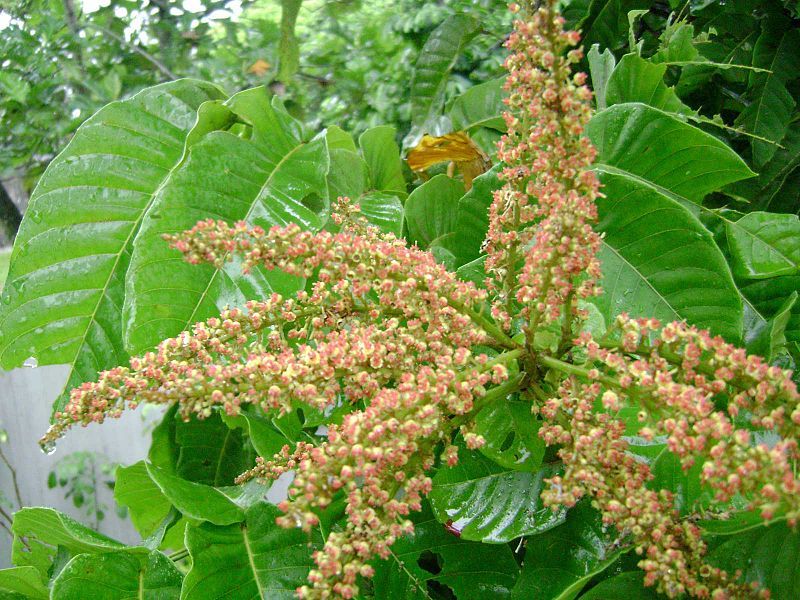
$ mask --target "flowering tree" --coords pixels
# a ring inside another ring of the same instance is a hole
[[[570,515],[596,515],[598,536],[609,541],[600,555],[585,561],[569,584],[577,589],[631,549],[646,585],[671,598],[687,595],[703,598],[768,597],[768,588],[710,560],[705,532],[731,523],[731,513],[746,516],[745,528],[778,521],[794,527],[800,514],[800,482],[795,474],[800,396],[789,372],[691,324],[618,314],[606,328],[592,324],[593,300],[603,295],[598,205],[604,192],[595,167],[597,151],[585,130],[593,114],[585,75],[571,70],[583,57],[577,32],[564,30],[564,21],[549,2],[537,7],[511,5],[518,17],[508,41],[506,133],[498,144],[500,186],[493,193],[477,283],[448,270],[434,254],[379,228],[358,203],[340,196],[327,229],[314,231],[294,223],[266,228],[248,221],[203,220],[184,232],[162,235],[191,264],[209,264],[219,273],[234,264],[246,276],[279,272],[307,282],[291,298],[274,292],[212,317],[74,389],[41,443],[48,448],[73,425],[99,423],[143,402],[175,406],[181,419],[244,419],[252,437],[262,416],[291,417],[298,407],[320,414],[321,436],[301,435],[236,478],[244,488],[291,473],[289,497],[278,504],[277,526],[304,532],[314,564],[297,593],[302,598],[352,598],[386,591],[385,561],[398,560],[394,548],[420,535],[417,516],[436,495],[435,480],[479,452],[496,463],[539,474],[534,527],[517,525],[517,535],[498,539],[475,534],[471,519],[443,519],[459,512],[451,507],[438,511],[447,535],[501,542],[571,524]],[[513,594],[549,597],[530,574],[547,559],[535,552],[536,535],[516,547],[524,568]],[[666,455],[674,461],[673,477],[687,477],[706,494],[701,513],[660,476]],[[197,518],[170,475],[148,467],[150,476],[184,515]],[[494,439],[497,411],[512,411],[521,425],[506,425],[501,440]],[[203,559],[196,533],[186,535],[194,570]],[[406,200],[406,214],[416,205],[413,197]],[[254,557],[246,534],[247,557]]]

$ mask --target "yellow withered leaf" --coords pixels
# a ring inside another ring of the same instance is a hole
[[[271,67],[270,63],[262,59],[258,59],[248,68],[247,72],[254,74],[259,77],[264,75]]]
[[[455,167],[463,175],[465,187],[468,191],[471,187],[473,178],[487,170],[491,165],[489,158],[472,140],[465,132],[455,132],[439,137],[424,135],[419,144],[408,153],[407,162],[412,171],[420,173],[434,165],[444,162],[452,162],[451,167]]]

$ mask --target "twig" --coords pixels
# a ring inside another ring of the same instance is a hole
[[[121,44],[140,55],[153,65],[158,70],[169,79],[177,79],[178,77],[166,66],[156,58],[136,44],[129,42],[116,33],[106,28],[90,22],[87,26],[107,35]]]
[[[10,471],[15,494],[18,505],[21,508],[23,505],[19,488],[18,483],[16,471],[7,458],[0,447],[0,457]]]

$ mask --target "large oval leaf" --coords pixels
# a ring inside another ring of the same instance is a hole
[[[588,501],[584,501],[568,513],[566,522],[542,534],[528,538],[522,572],[512,594],[512,600],[572,600],[593,577],[607,568],[626,550],[619,544],[613,529],[603,525],[598,512],[591,507]]]
[[[51,593],[51,600],[81,600],[85,599],[102,600],[136,599],[141,600],[176,600],[180,597],[182,578],[181,574],[170,560],[160,552],[154,551],[145,557],[129,552],[120,552],[105,554],[83,554],[76,556],[65,565],[53,582]]]
[[[545,444],[538,434],[541,422],[532,416],[530,403],[508,399],[507,400],[495,402],[478,413],[475,419],[477,433],[485,437],[486,443],[480,448],[480,452],[501,466],[514,470],[527,471],[539,470],[545,450]]]
[[[595,115],[587,127],[587,133],[598,150],[597,166],[607,171],[620,171],[629,178],[640,179],[690,201],[699,203],[705,195],[729,183],[755,175],[736,153],[715,137],[664,112],[643,104],[632,103],[615,105]]]
[[[375,597],[384,600],[428,600],[432,592],[446,586],[458,600],[482,600],[486,598],[508,598],[519,573],[519,569],[510,548],[506,546],[490,546],[464,540],[449,532],[430,513],[426,506],[422,514],[414,516],[415,533],[411,536],[402,538],[391,548],[391,556],[386,561],[375,561],[376,574],[373,581]]]
[[[248,140],[223,130],[211,132],[194,144],[185,162],[161,189],[146,216],[136,240],[126,283],[124,314],[126,347],[133,353],[139,353],[201,320],[218,313],[225,305],[242,305],[246,300],[266,296],[276,290],[283,293],[296,291],[300,281],[280,273],[254,269],[248,274],[242,273],[239,264],[229,263],[220,270],[210,265],[189,265],[178,252],[169,249],[160,236],[190,228],[199,220],[210,216],[230,222],[244,220],[267,228],[292,222],[311,229],[320,227],[323,221],[308,205],[326,197],[326,175],[328,168],[328,153],[324,134],[309,142],[303,141],[298,125],[276,104],[271,105],[263,87],[238,93],[227,102],[228,109],[252,127]]]
[[[759,279],[785,275],[793,275],[800,272],[800,220],[797,215],[781,214],[762,212],[752,212],[738,220],[726,222],[726,234],[733,261],[733,267],[737,277]]]
[[[295,597],[294,590],[304,583],[312,562],[308,536],[299,529],[286,530],[276,525],[275,519],[281,514],[275,506],[260,502],[249,509],[244,522],[226,526],[219,526],[208,523],[187,527],[186,541],[192,560],[192,566],[185,578],[181,600],[204,600],[208,598],[251,598],[290,599]]]
[[[128,358],[122,344],[121,317],[125,278],[133,241],[145,213],[156,194],[183,157],[186,137],[195,123],[198,107],[206,100],[223,97],[220,91],[210,84],[183,80],[146,89],[128,100],[105,106],[81,126],[66,149],[50,164],[35,189],[15,243],[11,267],[0,307],[0,366],[9,370],[34,355],[40,364],[69,363],[72,367],[67,383],[68,389],[94,377],[98,371],[120,364]],[[66,394],[55,404],[58,411],[66,400]]]
[[[405,215],[410,241],[419,245],[424,248],[428,247],[433,240],[439,237],[453,232],[455,227],[458,203],[464,192],[462,183],[440,173],[414,190],[409,196],[405,205]]]
[[[605,233],[600,255],[603,273],[602,286],[605,293],[594,301],[608,323],[618,314],[626,311],[635,316],[651,316],[667,321],[685,319],[734,341],[740,339],[742,330],[742,305],[725,259],[709,232],[685,207],[644,183],[621,174],[600,171],[606,197],[598,200],[600,219],[597,229]]]
[[[436,517],[441,523],[449,522],[454,530],[459,531],[462,538],[490,543],[504,543],[521,536],[542,532],[559,524],[564,520],[564,511],[554,512],[541,504],[540,495],[545,484],[543,480],[554,475],[558,468],[547,465],[536,473],[510,470],[499,466],[477,453],[462,450],[459,464],[451,468],[443,468],[435,475],[430,500]]]

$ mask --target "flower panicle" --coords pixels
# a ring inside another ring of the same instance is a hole
[[[768,521],[781,514],[793,526],[800,517],[800,483],[793,470],[799,455],[796,441],[800,419],[800,396],[789,372],[766,364],[763,360],[694,327],[676,321],[663,326],[655,319],[632,319],[623,314],[616,320],[617,341],[601,345],[585,332],[574,342],[595,366],[585,383],[570,377],[564,381],[557,396],[547,401],[540,411],[546,423],[539,432],[547,444],[560,444],[559,454],[565,465],[564,474],[551,480],[551,489],[542,495],[548,504],[571,506],[584,495],[591,496],[607,522],[632,538],[646,574],[645,582],[671,597],[687,593],[697,597],[766,597],[769,592],[737,582],[735,578],[702,562],[706,549],[698,528],[678,516],[671,493],[649,489],[646,485],[653,477],[648,465],[636,459],[625,438],[626,424],[614,416],[624,407],[637,408],[641,436],[652,441],[659,436],[687,470],[701,459],[700,481],[714,491],[716,503],[724,503],[741,496]],[[755,442],[750,430],[736,419],[747,413],[750,426],[774,431],[782,437],[773,446]],[[725,411],[718,409],[714,399],[724,393],[731,399]],[[601,385],[600,380],[617,382],[613,387]]]
[[[507,165],[501,174],[506,184],[497,191],[489,211],[489,229],[486,240],[487,271],[494,275],[495,287],[502,286],[507,308],[516,300],[534,324],[554,322],[567,310],[582,316],[572,297],[585,298],[598,293],[596,282],[600,274],[597,256],[601,238],[591,227],[598,217],[595,201],[600,195],[598,179],[591,168],[596,152],[590,141],[582,135],[591,114],[591,92],[585,84],[586,76],[582,73],[572,74],[570,67],[582,58],[578,32],[563,30],[564,20],[558,15],[553,2],[546,2],[524,18],[518,18],[506,44],[511,52],[505,63],[509,73],[505,85],[508,110],[504,115],[508,131],[498,143],[498,157]],[[521,272],[516,274],[519,261],[523,263]],[[518,6],[511,9],[522,12]]]

